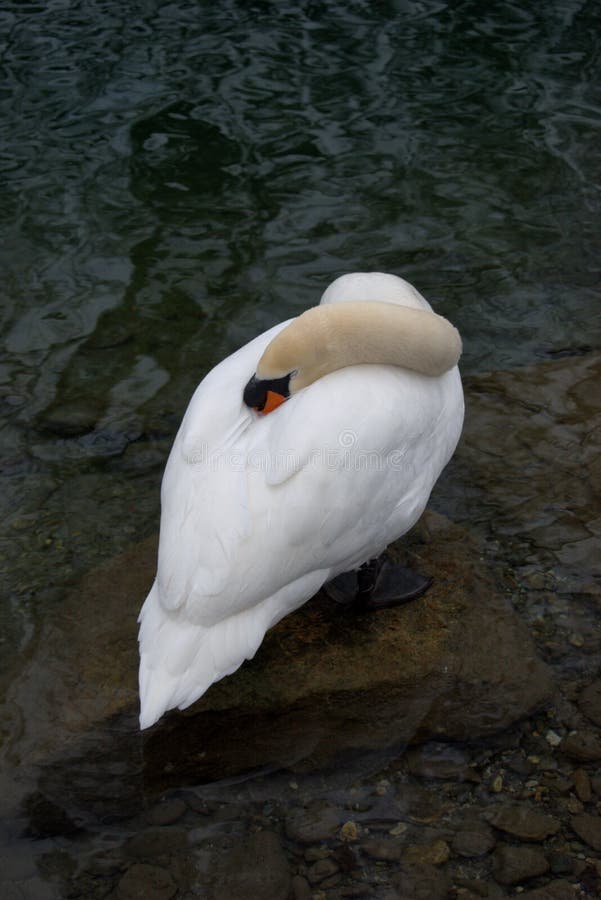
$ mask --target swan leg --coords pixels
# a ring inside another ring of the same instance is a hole
[[[392,563],[386,556],[382,555],[363,564],[357,572],[342,573],[324,586],[324,590],[331,599],[357,613],[362,613],[404,604],[422,595],[432,585],[432,578],[423,576],[405,567]]]

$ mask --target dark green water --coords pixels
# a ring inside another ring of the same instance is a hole
[[[460,328],[465,342],[464,373],[514,367],[599,344],[599,258],[601,82],[599,8],[592,0],[492,4],[488,12],[477,2],[288,3],[55,1],[3,4],[0,10],[1,220],[2,568],[0,674],[34,651],[38,625],[59,601],[68,579],[156,529],[161,468],[190,393],[208,368],[259,331],[314,304],[331,279],[348,270],[382,270],[404,275]]]

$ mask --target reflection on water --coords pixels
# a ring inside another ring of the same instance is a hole
[[[0,609],[0,685],[19,685],[19,670],[36,655],[36,634],[57,609],[72,578],[156,529],[160,471],[182,411],[196,382],[217,360],[259,331],[315,302],[328,282],[345,270],[378,269],[402,273],[458,325],[465,339],[464,373],[515,367],[598,348],[599,80],[598,22],[594,3],[574,0],[547,5],[507,3],[487,11],[471,0],[463,2],[242,3],[140,2],[124,6],[109,0],[4,4],[0,13],[3,118],[0,321],[4,351],[1,364],[3,604]],[[498,557],[538,584],[537,602],[524,600],[524,615],[544,633],[547,614],[574,616],[573,603],[562,612],[553,607],[553,567],[560,561],[564,587],[588,599],[572,638],[574,672],[586,670],[578,643],[593,639],[587,582],[599,526],[591,511],[591,474],[573,476],[570,489],[528,507],[528,478],[509,504],[502,486],[473,469],[485,451],[468,444],[436,493],[438,506],[491,539]],[[563,377],[541,389],[540,442],[529,447],[500,438],[508,466],[527,474],[530,454],[554,471],[560,458],[579,454],[585,435],[570,443],[569,430],[592,416],[594,384],[552,412],[566,427],[558,444],[545,409],[571,381]],[[29,844],[17,839],[17,822],[6,824],[16,879],[35,877]],[[18,747],[15,710],[0,710],[0,733]],[[540,499],[549,482],[542,467],[533,490]],[[5,744],[7,780],[14,783],[10,742]],[[490,403],[517,403],[491,387]],[[478,406],[486,430],[487,407]],[[35,714],[35,697],[24,717]]]

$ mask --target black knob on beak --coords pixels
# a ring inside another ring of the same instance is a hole
[[[258,380],[254,374],[245,387],[243,395],[243,402],[249,407],[261,411],[265,405],[267,392],[266,382]]]

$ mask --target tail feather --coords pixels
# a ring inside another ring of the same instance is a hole
[[[139,685],[141,709],[140,714],[140,727],[144,729],[155,723],[166,710],[176,707],[182,709],[199,699],[214,682],[236,670],[245,659],[252,658],[261,642],[267,627],[259,610],[246,611],[217,623],[210,628],[194,625],[180,615],[174,615],[163,610],[153,589],[147,600],[141,616]]]
[[[200,698],[215,681],[236,671],[244,661],[254,656],[268,628],[311,596],[325,581],[328,573],[324,571],[311,573],[288,585],[260,604],[217,622],[209,627],[194,624],[185,615],[185,611],[181,608],[174,612],[166,610],[161,605],[156,582],[151,590],[140,613],[140,658],[139,681],[141,709],[140,714],[140,726],[143,730],[154,724],[167,710],[177,707],[184,709]]]

